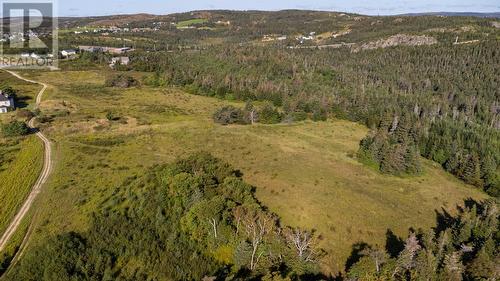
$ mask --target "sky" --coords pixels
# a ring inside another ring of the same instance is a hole
[[[500,0],[242,0],[148,0],[58,0],[59,16],[91,16],[117,14],[146,13],[157,14],[165,14],[198,10],[219,9],[242,10],[267,10],[300,9],[351,12],[370,15],[389,15],[407,13],[434,12],[500,12]]]

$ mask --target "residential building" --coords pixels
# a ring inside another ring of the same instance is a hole
[[[4,94],[0,91],[0,113],[7,113],[7,112],[12,110],[16,108],[15,107],[14,98],[8,95]]]

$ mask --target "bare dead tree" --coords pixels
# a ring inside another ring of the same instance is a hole
[[[368,256],[374,261],[376,269],[376,272],[379,273],[382,265],[386,262],[387,258],[387,254],[384,251],[377,248],[372,248],[370,247],[368,248],[362,252],[362,254]]]
[[[254,124],[256,120],[256,113],[255,109],[252,109],[249,114],[250,114],[250,120],[252,125],[254,125]]]
[[[239,230],[242,218],[244,214],[244,208],[242,207],[238,207],[234,209],[233,214],[235,218],[236,222],[236,235],[240,234],[239,233]]]
[[[252,246],[252,252],[250,264],[250,269],[253,270],[255,269],[260,259],[264,253],[264,250],[257,254],[259,248],[264,241],[265,237],[273,230],[276,224],[276,220],[274,217],[259,210],[246,210],[243,215],[241,222],[245,229],[246,234]]]
[[[399,116],[394,116],[390,130],[391,133],[395,132],[398,127],[399,123]]]
[[[210,225],[212,225],[214,232],[214,237],[216,240],[218,236],[217,229],[217,222],[215,218],[211,218],[209,221]]]
[[[306,231],[298,228],[293,229],[288,227],[285,231],[285,237],[290,246],[295,249],[299,258],[306,261],[314,261],[314,247],[315,241],[313,232]]]
[[[422,248],[419,243],[418,239],[413,231],[409,236],[407,240],[405,241],[405,245],[404,249],[400,254],[397,260],[397,265],[392,275],[394,277],[404,271],[414,268],[416,261],[416,257],[418,253]]]
[[[451,280],[462,280],[462,274],[464,270],[461,260],[462,256],[462,254],[460,251],[456,251],[446,256],[444,261],[445,265],[444,267],[450,281]]]

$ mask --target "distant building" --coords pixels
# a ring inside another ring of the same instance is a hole
[[[232,24],[231,23],[230,21],[222,21],[220,20],[215,23],[219,25],[224,25],[228,26]]]
[[[65,50],[61,51],[61,55],[64,57],[69,58],[67,57],[75,56],[76,54],[76,50],[71,49],[69,50]]]
[[[103,51],[102,47],[94,46],[79,46],[78,49],[83,52],[83,51],[86,52],[90,52],[94,53],[95,52],[99,52]]]
[[[128,65],[130,62],[130,58],[128,57],[113,57],[111,60],[110,67],[113,68],[117,65]]]
[[[287,40],[287,36],[285,35],[279,35],[271,34],[269,35],[264,35],[262,42],[278,41],[282,41]]]
[[[123,54],[132,50],[131,48],[127,47],[120,48],[104,47],[105,48],[104,51],[109,53],[112,54]]]
[[[80,46],[78,47],[80,51],[89,52],[104,52],[112,54],[123,54],[128,52],[133,51],[133,49],[129,47],[116,48],[116,47],[93,46],[92,46]]]
[[[14,98],[5,94],[3,94],[0,90],[0,113],[7,113],[7,112],[12,110],[16,108],[15,107]]]

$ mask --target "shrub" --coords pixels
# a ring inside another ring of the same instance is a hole
[[[260,122],[264,124],[276,124],[281,122],[282,117],[280,113],[272,104],[268,103],[266,103],[263,107],[259,113]]]
[[[0,87],[0,89],[2,92],[2,93],[15,98],[17,94],[17,91],[12,88],[13,87],[7,86],[2,86],[4,87]]]
[[[168,83],[167,79],[164,78],[166,77],[162,77],[159,72],[156,72],[156,73],[152,75],[148,75],[143,77],[143,84],[148,86],[155,87],[162,87],[167,85]]]
[[[244,111],[240,109],[233,106],[225,106],[220,109],[216,111],[216,112],[213,116],[214,122],[224,125],[235,124],[246,124]]]
[[[13,121],[12,123],[6,124],[2,126],[2,131],[4,135],[4,136],[9,137],[21,136],[26,135],[30,132],[30,128],[27,126],[25,122],[17,121]]]
[[[105,85],[107,87],[129,88],[131,87],[138,86],[138,81],[134,78],[131,76],[123,74],[119,74],[106,80]]]
[[[326,110],[320,109],[315,109],[312,116],[312,120],[316,122],[321,121],[326,121],[328,117],[328,114]]]
[[[293,121],[294,121],[298,122],[307,120],[308,116],[308,114],[306,112],[302,111],[299,111],[291,113],[292,117],[293,117]]]
[[[106,115],[106,119],[109,121],[117,121],[121,119],[120,117],[116,115],[112,112],[107,112]]]

